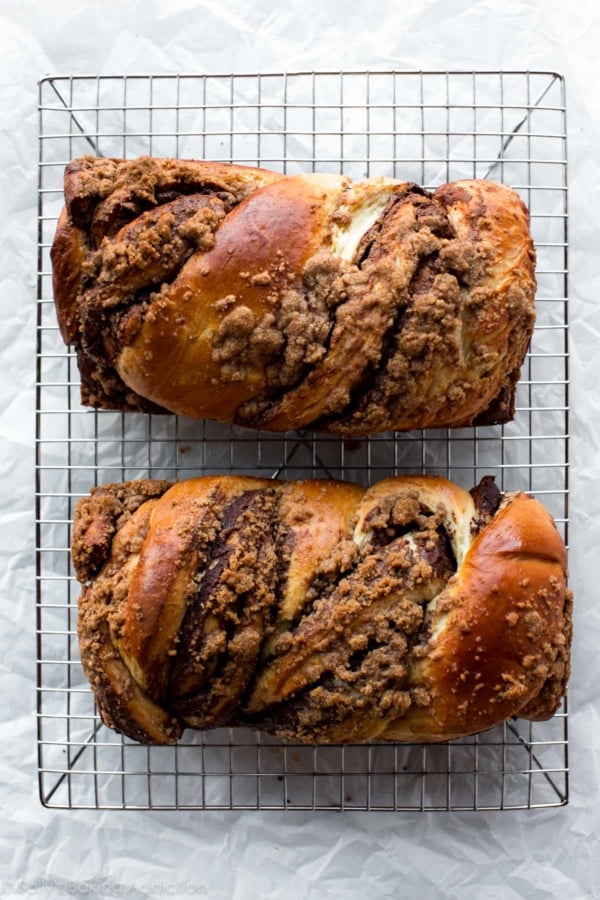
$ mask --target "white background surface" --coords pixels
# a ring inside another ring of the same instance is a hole
[[[32,896],[270,898],[450,898],[495,900],[600,897],[600,699],[598,653],[600,641],[597,583],[600,453],[600,277],[600,13],[594,0],[568,5],[560,0],[482,0],[330,2],[326,0],[219,2],[38,2],[0,2],[0,262],[2,378],[0,392],[0,670],[2,674],[0,734],[2,815],[0,821],[0,896]],[[543,812],[458,814],[61,812],[41,808],[37,795],[35,738],[34,429],[36,236],[37,80],[47,74],[104,73],[204,73],[361,67],[410,69],[447,68],[551,69],[566,75],[569,132],[571,420],[571,583],[576,595],[576,630],[570,700],[571,801],[569,807]]]

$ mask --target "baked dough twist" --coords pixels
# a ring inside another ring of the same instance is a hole
[[[72,549],[75,569],[84,586],[79,603],[79,633],[82,662],[105,724],[141,742],[176,742],[184,727],[206,728],[247,723],[293,741],[315,744],[395,740],[441,741],[481,731],[515,715],[534,720],[551,717],[561,700],[568,676],[571,633],[571,596],[566,586],[566,549],[547,510],[526,493],[501,495],[489,477],[469,493],[444,479],[425,476],[388,478],[367,489],[349,483],[325,481],[284,482],[223,475],[171,484],[150,480],[98,487],[76,507]]]
[[[376,177],[354,183],[347,177],[322,174],[286,176],[269,171],[219,163],[143,158],[130,161],[84,157],[68,164],[65,176],[65,201],[52,249],[54,295],[62,337],[77,348],[84,405],[110,409],[164,411],[276,431],[305,428],[355,436],[386,431],[508,422],[514,415],[515,387],[534,324],[535,263],[527,210],[516,193],[504,185],[473,179],[442,185],[433,194],[411,183]]]

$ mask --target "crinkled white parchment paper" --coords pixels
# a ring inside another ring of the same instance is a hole
[[[558,0],[414,1],[410,4],[313,0],[289,4],[179,0],[150,2],[4,2],[0,3],[0,246],[1,334],[2,366],[0,397],[0,590],[1,754],[0,895],[127,897],[296,898],[451,898],[496,900],[600,897],[600,689],[597,678],[600,643],[600,609],[596,597],[600,504],[600,333],[598,259],[600,240],[600,81],[597,61],[600,23],[596,0],[584,0],[570,8]],[[236,72],[383,67],[402,69],[546,69],[563,73],[567,80],[570,197],[571,503],[570,579],[576,595],[576,631],[570,701],[571,802],[567,808],[521,813],[416,814],[65,812],[43,809],[37,797],[35,736],[34,453],[37,109],[36,81],[45,74]]]

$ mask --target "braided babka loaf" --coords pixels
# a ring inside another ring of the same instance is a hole
[[[386,431],[501,423],[513,418],[515,387],[534,324],[534,253],[527,210],[515,192],[500,184],[471,180],[447,184],[431,193],[413,184],[379,177],[352,184],[348,177],[322,174],[286,176],[264,170],[219,163],[145,158],[129,161],[84,157],[68,164],[65,177],[65,201],[52,249],[54,295],[62,337],[77,348],[84,404],[101,408],[175,413],[276,431],[304,428],[356,435]]]
[[[389,478],[366,490],[350,483],[323,481],[284,482],[223,475],[172,484],[150,480],[103,486],[78,503],[71,555],[79,579],[84,585],[79,604],[79,633],[82,662],[105,724],[141,742],[176,742],[184,727],[208,728],[230,724],[249,724],[285,738],[311,744],[395,740],[439,741],[475,733],[515,715],[534,720],[550,717],[558,706],[568,679],[571,632],[571,596],[566,587],[566,549],[547,510],[524,493],[501,495],[490,477],[469,493],[441,478],[422,476]]]

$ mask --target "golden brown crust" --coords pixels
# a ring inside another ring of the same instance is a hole
[[[62,336],[76,346],[81,373],[83,403],[104,408],[166,410],[196,418],[212,418],[277,431],[306,428],[350,434],[507,421],[514,415],[514,390],[534,324],[535,263],[527,212],[517,194],[503,185],[470,180],[443,186],[431,194],[412,184],[377,177],[353,185],[348,178],[331,175],[284,176],[263,170],[214,163],[143,158],[131,161],[85,158],[71,162],[65,174],[65,210],[60,218],[52,251],[56,307]]]
[[[410,299],[402,311],[402,328],[396,331],[388,357],[380,362],[369,389],[361,392],[345,415],[344,428],[363,433],[382,431],[391,419],[395,430],[410,430],[415,419],[421,428],[470,425],[476,422],[505,421],[514,417],[514,389],[534,324],[533,299],[535,290],[533,246],[528,235],[528,213],[519,198],[506,186],[483,181],[463,181],[437,188],[430,201],[424,200],[416,212],[417,221],[432,223],[419,228],[418,236],[424,243],[423,252],[417,251],[415,271],[410,280]],[[409,265],[415,258],[412,245],[404,258]],[[409,246],[417,239],[409,230]],[[330,430],[341,431],[333,422]]]
[[[79,601],[78,631],[83,669],[94,690],[99,710],[104,721],[108,726],[143,742],[169,743],[179,738],[182,729],[178,719],[163,706],[154,702],[148,693],[139,685],[120,652],[119,639],[127,593],[149,526],[149,522],[156,500],[151,499],[139,506],[116,533],[100,578],[84,588]],[[81,572],[87,563],[89,547],[99,532],[89,533],[94,519],[84,510],[83,516],[79,515],[75,527],[75,549],[74,558],[76,571]],[[83,547],[83,560],[79,554]],[[100,546],[104,551],[104,540]]]
[[[146,317],[134,340],[122,350],[117,363],[119,374],[128,385],[141,394],[149,395],[153,402],[187,416],[198,417],[200,396],[203,417],[233,421],[239,406],[264,392],[268,388],[266,367],[249,363],[243,368],[239,362],[250,336],[263,324],[265,347],[273,337],[267,330],[273,311],[274,297],[301,290],[301,275],[306,264],[323,242],[323,224],[339,193],[338,178],[334,182],[334,189],[298,175],[255,191],[225,218],[220,226],[213,246],[205,252],[195,254],[179,274],[155,316]],[[158,373],[153,360],[161,360]]]
[[[446,736],[456,737],[489,728],[497,722],[533,708],[532,698],[537,698],[534,718],[548,718],[557,707],[568,672],[562,671],[561,688],[550,695],[545,691],[543,707],[539,703],[541,688],[552,679],[556,690],[559,682],[553,667],[570,641],[569,599],[566,595],[566,551],[547,511],[529,496],[520,494],[507,501],[496,515],[493,526],[483,530],[472,543],[458,572],[437,599],[427,624],[432,633],[426,655],[414,654],[413,676],[430,688],[431,703],[408,723],[391,724],[387,733],[393,738],[434,740]]]
[[[233,481],[211,478],[176,484],[161,499],[152,512],[149,532],[128,591],[127,601],[124,607],[120,644],[122,654],[142,687],[159,696],[169,667],[171,653],[190,601],[197,588],[196,578],[199,567],[206,566],[204,555],[217,534],[220,523],[218,508],[230,503],[240,494],[258,487],[267,488],[270,482],[239,478]]]
[[[206,728],[241,721],[290,739],[312,744],[380,740],[446,740],[482,730],[515,715],[536,719],[552,716],[564,693],[569,673],[571,597],[566,585],[566,551],[552,519],[542,505],[526,494],[501,496],[489,478],[470,493],[443,479],[427,476],[390,477],[367,490],[351,484],[324,481],[280,482],[247,477],[215,476],[178,483],[133,482],[99,488],[76,508],[72,547],[75,570],[85,585],[80,602],[79,629],[82,661],[105,722],[135,739],[163,743],[176,740],[184,726]]]
[[[61,335],[66,344],[78,342],[79,324],[79,306],[78,295],[80,290],[81,270],[90,249],[89,243],[84,231],[72,225],[66,207],[60,213],[52,248],[53,286],[58,322]]]

